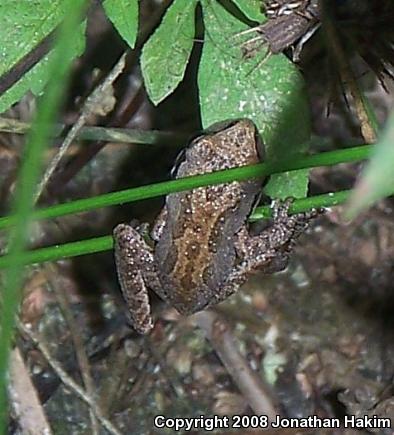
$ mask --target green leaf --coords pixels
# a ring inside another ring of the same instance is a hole
[[[107,15],[121,36],[128,44],[132,48],[134,49],[138,30],[138,0],[105,0],[103,6]]]
[[[260,23],[266,21],[266,18],[262,11],[262,6],[263,2],[260,0],[232,0],[244,14],[250,19],[256,21]]]
[[[195,32],[194,19],[196,0],[175,0],[168,9],[160,25],[144,46],[141,58],[141,66],[145,84],[148,94],[152,102],[156,105],[173,92],[183,78],[193,45]]]
[[[349,205],[345,212],[346,217],[353,218],[362,210],[366,208],[382,198],[394,194],[394,125],[394,111],[392,111],[387,122],[386,127],[374,150],[372,157],[356,187],[350,199]]]
[[[61,22],[67,12],[67,2],[63,0],[41,0],[37,1],[23,0],[16,1],[6,0],[0,6],[0,29],[1,51],[0,76],[11,69],[11,67],[28,53]],[[46,56],[26,74],[12,87],[0,97],[0,113],[4,111],[17,101],[30,89],[36,95],[41,93],[48,79],[48,63],[51,53]],[[85,25],[80,25],[76,31],[79,37],[72,40],[75,57],[84,50],[84,33]]]
[[[248,27],[232,16],[216,1],[202,0],[204,21],[206,38],[204,44],[198,79],[202,121],[205,128],[214,122],[237,118],[250,118],[255,122],[266,145],[266,156],[273,160],[289,159],[303,151],[310,136],[310,125],[309,110],[302,79],[295,66],[284,55],[273,55],[263,63],[264,51],[249,59],[243,58],[239,33]],[[301,197],[306,195],[308,180],[308,170],[301,170],[290,173],[274,175],[270,180],[265,190],[271,196],[283,198],[288,196]]]

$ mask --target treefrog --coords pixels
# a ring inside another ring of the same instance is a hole
[[[152,290],[182,314],[188,315],[223,301],[232,294],[244,283],[251,272],[258,270],[269,273],[285,269],[295,239],[304,231],[313,213],[288,216],[289,202],[273,204],[273,225],[256,235],[249,234],[247,220],[259,196],[263,179],[251,179],[244,181],[237,181],[197,188],[190,191],[171,193],[166,197],[165,204],[151,231],[152,244],[148,243],[141,228],[125,224],[118,225],[114,230],[114,243],[116,266],[121,289],[128,307],[131,324],[140,333],[148,333],[153,327],[148,289]],[[239,119],[214,125],[190,143],[175,170],[175,176],[178,178],[259,163],[263,150],[256,126],[250,119]]]

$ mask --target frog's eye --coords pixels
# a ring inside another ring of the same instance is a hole
[[[176,178],[177,173],[180,165],[185,159],[186,152],[188,147],[185,147],[179,152],[175,160],[173,167],[171,169],[171,173],[170,171],[171,178]]]

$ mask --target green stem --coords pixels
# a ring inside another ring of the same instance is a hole
[[[113,242],[111,236],[104,236],[95,238],[46,247],[30,251],[25,251],[19,260],[22,265],[43,263],[50,261],[56,261],[61,259],[70,258],[77,256],[94,253],[112,249]],[[5,268],[9,266],[11,260],[8,254],[4,256],[0,257],[0,268]]]
[[[96,238],[47,247],[26,252],[24,252],[19,261],[24,265],[41,263],[49,261],[54,261],[67,258],[94,253],[113,249],[113,240],[111,235]],[[310,209],[312,203],[314,207],[327,207],[337,205],[344,202],[348,198],[350,191],[340,191],[342,192],[330,193],[302,199],[295,200],[290,209],[290,213],[299,213]],[[256,209],[250,219],[254,221],[258,219],[270,217],[271,213],[271,206],[263,206]],[[0,268],[5,268],[9,266],[11,259],[7,255],[0,257]]]
[[[76,139],[94,141],[106,141],[120,143],[147,144],[180,144],[187,140],[191,135],[187,133],[181,134],[176,134],[169,131],[148,130],[120,128],[114,128],[94,126],[83,126],[76,136]],[[31,129],[31,124],[10,118],[0,117],[0,131],[17,134],[24,134]],[[64,130],[65,124],[55,124],[51,130],[53,138],[61,135]]]
[[[293,202],[288,213],[292,214],[304,212],[313,208],[319,209],[320,208],[326,208],[339,205],[345,202],[348,198],[350,194],[350,190],[328,193],[305,198],[298,199]],[[268,206],[257,207],[249,219],[251,221],[256,221],[261,219],[265,219],[271,217],[271,208]]]
[[[271,163],[263,163],[251,166],[238,168],[158,183],[106,194],[40,209],[32,213],[34,219],[48,219],[109,206],[151,198],[179,191],[189,190],[193,188],[237,180],[242,180],[255,177],[265,177],[275,173],[321,166],[329,166],[341,163],[357,161],[368,158],[372,150],[372,145],[365,145],[347,149],[327,152],[291,160],[287,162]],[[0,230],[15,224],[15,216],[0,217]]]

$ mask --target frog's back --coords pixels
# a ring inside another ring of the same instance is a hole
[[[190,191],[168,195],[166,201],[167,219],[161,236],[156,246],[155,255],[159,271],[159,277],[163,287],[161,296],[175,306],[180,312],[189,313],[201,310],[215,298],[215,293],[219,291],[235,263],[234,236],[245,222],[250,212],[261,184],[257,179],[241,182],[234,182],[194,189]],[[177,178],[256,163],[259,161],[255,141],[255,126],[248,120],[241,120],[224,130],[197,138],[186,151],[185,160],[180,164],[177,174]]]

